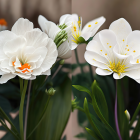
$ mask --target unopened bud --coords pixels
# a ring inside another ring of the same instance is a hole
[[[130,115],[128,111],[126,110],[125,109],[125,114],[128,120],[130,120]]]
[[[79,102],[76,102],[76,98],[77,100],[76,96],[74,100],[71,100],[72,112],[76,109],[77,109],[78,105]]]
[[[59,64],[62,65],[66,62],[65,61],[63,58],[62,60],[60,60]]]
[[[55,44],[56,44],[57,48],[64,42],[68,39],[68,36],[66,31],[65,30],[61,30],[56,36],[54,40]]]
[[[47,92],[48,95],[53,96],[55,93],[57,91],[52,88],[50,88]]]
[[[62,25],[57,26],[62,30],[66,28],[67,26],[65,23]]]

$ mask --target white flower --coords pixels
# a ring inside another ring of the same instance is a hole
[[[0,19],[0,31],[6,30],[7,28],[7,23],[5,19]]]
[[[127,76],[133,79],[139,79],[140,77],[140,66],[131,64],[130,61],[132,58],[132,56],[130,55],[122,55],[118,53],[118,49],[122,50],[124,46],[119,43],[118,39],[121,35],[117,37],[116,38],[116,34],[113,31],[109,30],[102,30],[96,35],[95,36],[91,42],[87,45],[85,54],[85,58],[88,63],[99,68],[96,69],[96,73],[100,75],[109,75],[113,73],[114,73],[113,76],[115,79],[119,79],[125,76]],[[122,28],[123,30],[123,27]]]
[[[71,22],[72,26],[72,30],[71,28],[72,36],[71,38],[72,44],[71,46],[72,50],[76,48],[79,44],[84,42],[88,40],[89,38],[94,36],[97,31],[105,21],[105,18],[104,17],[100,17],[89,22],[83,27],[83,30],[82,27],[82,19],[80,16],[79,18],[77,14],[68,15],[67,13],[67,15],[63,15],[60,19],[60,22],[61,24],[64,23],[67,25],[69,25]],[[80,38],[81,37],[83,38]]]
[[[26,19],[20,18],[13,26],[11,31],[8,31],[8,30],[0,32],[0,49],[1,47],[0,56],[0,75],[3,75],[0,79],[0,83],[4,83],[13,78],[17,75],[22,78],[25,79],[34,79],[39,75],[50,75],[50,69],[55,62],[57,58],[57,49],[52,39],[49,39],[48,36],[39,29],[33,29],[33,23]]]
[[[69,40],[67,39],[69,35],[69,31],[71,27],[72,26],[68,26],[68,27],[64,25],[65,26],[61,27],[58,26],[54,23],[50,21],[49,21],[44,17],[40,15],[38,18],[38,22],[40,26],[43,31],[44,32],[52,39],[55,41],[56,39],[60,39],[58,41],[58,43],[61,42],[61,44],[58,48],[58,57],[61,58],[66,59],[71,57],[71,52]],[[61,33],[61,31],[63,31],[66,33],[64,35],[63,32]],[[58,36],[56,35],[61,34]],[[62,40],[65,39],[64,41]]]

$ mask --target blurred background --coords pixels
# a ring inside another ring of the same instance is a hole
[[[61,15],[66,14],[76,13],[80,16],[82,16],[83,22],[83,26],[89,21],[99,17],[103,15],[106,19],[106,21],[100,29],[104,29],[108,28],[111,23],[112,22],[117,19],[122,17],[126,19],[130,24],[133,30],[140,30],[140,1],[138,0],[97,0],[44,0],[0,0],[0,18],[4,18],[7,22],[9,31],[13,25],[18,18],[23,17],[28,19],[34,23],[35,28],[39,27],[38,22],[38,16],[41,15],[45,16],[47,19],[52,21],[56,23],[58,23]],[[84,140],[87,138],[75,138],[74,136],[85,131],[83,127],[81,127],[81,123],[85,125],[86,125],[87,122],[83,119],[80,118],[77,110],[72,113],[71,112],[70,118],[65,131],[63,135],[67,134],[67,140]],[[130,100],[128,96],[124,96],[126,101],[126,106],[129,110],[132,115],[139,101],[140,97],[140,96],[139,92],[136,93],[138,93],[135,97],[132,90],[132,92],[128,94],[133,96]],[[78,49],[78,54],[79,60],[81,63],[85,63],[84,54],[86,46],[84,45],[79,45],[77,51]],[[75,75],[79,74],[80,72],[80,68],[76,68],[72,73],[72,81],[75,80]],[[75,55],[73,51],[72,58],[66,61],[69,63],[74,64],[76,63]],[[83,67],[83,68],[86,73],[89,69],[88,66]],[[139,86],[135,83],[136,88],[139,91]],[[94,73],[95,68],[93,66],[92,69]],[[0,134],[4,135],[4,133],[0,133]],[[78,82],[78,80],[74,83]],[[81,95],[79,95],[79,99]],[[79,81],[81,80],[80,78]]]

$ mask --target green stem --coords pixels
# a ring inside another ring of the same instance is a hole
[[[77,108],[78,110],[83,112],[84,113],[85,113],[84,109],[78,106]]]
[[[23,87],[23,79],[21,78],[19,78],[20,84],[20,95],[22,95]]]
[[[27,139],[29,138],[39,125],[43,119],[45,115],[47,109],[51,96],[49,96],[47,100],[47,102],[40,117],[39,120],[39,121],[32,131],[28,136]]]
[[[83,71],[83,69],[79,62],[78,56],[77,49],[73,50],[75,51],[75,55],[77,63],[81,70],[81,73],[85,73]]]
[[[23,125],[23,113],[24,103],[26,91],[27,90],[28,80],[24,80],[24,86],[21,97],[20,105],[19,114],[19,118],[20,130],[21,140],[24,140],[24,136]]]
[[[89,70],[92,82],[94,81],[93,73],[91,65],[89,63]]]

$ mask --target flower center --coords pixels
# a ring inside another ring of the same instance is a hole
[[[0,19],[0,25],[3,26],[7,26],[7,23],[5,19]]]
[[[128,67],[125,67],[125,65],[121,63],[120,64],[120,60],[116,65],[114,61],[113,64],[110,60],[109,64],[110,63],[108,66],[109,68],[120,76],[120,74],[126,72],[125,69]]]
[[[26,63],[22,65],[22,63],[20,63],[21,65],[22,66],[18,68],[22,71],[22,73],[28,72],[32,72],[32,70],[30,71],[28,70],[32,67],[27,63]],[[14,62],[13,60],[12,65],[15,66],[15,61]]]

